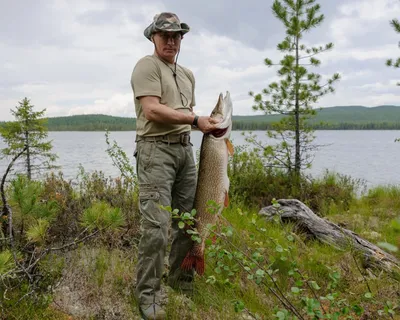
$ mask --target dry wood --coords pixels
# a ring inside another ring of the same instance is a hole
[[[269,206],[260,210],[259,214],[271,219],[276,215],[280,216],[282,222],[290,222],[295,224],[297,232],[304,233],[307,237],[318,240],[329,245],[333,246],[338,249],[351,249],[358,253],[363,259],[364,267],[375,268],[386,271],[398,278],[400,274],[400,262],[392,255],[382,250],[382,249],[362,238],[352,231],[341,227],[336,224],[329,221],[318,216],[301,201],[294,199],[281,199],[277,201],[280,206]]]

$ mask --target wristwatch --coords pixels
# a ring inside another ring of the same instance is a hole
[[[192,125],[196,127],[197,127],[198,121],[199,116],[195,115]]]

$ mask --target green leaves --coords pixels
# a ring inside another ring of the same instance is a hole
[[[382,248],[391,252],[397,252],[399,250],[398,247],[392,244],[385,242],[379,242],[378,245],[379,246]]]
[[[328,286],[329,289],[333,289],[336,288],[341,277],[340,272],[338,271],[334,271],[329,274],[329,279],[330,277],[331,281]]]
[[[364,297],[367,299],[372,299],[373,296],[371,292],[366,292],[368,293],[365,293]]]
[[[396,313],[394,309],[398,308],[398,305],[392,305],[394,304],[390,301],[386,301],[384,308],[384,310],[379,310],[378,312],[381,314],[383,314],[383,312],[390,316],[392,318]]]
[[[235,300],[237,301],[233,301],[234,307],[235,312],[238,313],[242,312],[245,308],[245,305],[243,301],[241,300]]]
[[[11,251],[7,250],[0,252],[0,279],[3,277],[1,276],[12,270],[15,266],[15,264]]]
[[[289,314],[288,310],[281,310],[279,311],[275,314],[274,315],[278,320],[282,320],[291,319],[289,318]]]
[[[29,241],[34,242],[39,245],[44,243],[46,238],[48,227],[49,229],[49,221],[44,219],[40,218],[30,226],[26,232],[26,236]]]
[[[22,175],[18,175],[16,179],[11,182],[12,188],[11,202],[16,205],[17,205],[22,216],[26,216],[36,210],[40,211],[40,207],[38,210],[36,206],[40,206],[40,195],[43,191],[43,187],[41,183],[36,181],[30,181],[26,176]]]
[[[208,201],[207,202],[207,209],[206,209],[208,213],[212,214],[216,214],[222,209],[222,205],[217,203],[216,201],[210,200]]]
[[[390,25],[392,26],[396,33],[400,33],[400,23],[398,19],[393,19],[390,21]]]
[[[203,242],[196,228],[194,227],[195,223],[196,209],[192,209],[190,213],[188,212],[179,213],[179,209],[173,209],[169,206],[164,206],[160,205],[160,208],[169,212],[172,214],[172,219],[177,220],[178,222],[178,228],[182,230],[186,228],[186,233],[191,236],[192,240],[198,243]],[[218,210],[219,206],[217,207],[215,202],[211,202],[209,203],[211,210]],[[205,227],[210,230],[214,227],[210,224]],[[207,238],[206,244],[210,245],[211,241]]]
[[[259,277],[264,277],[265,275],[265,271],[261,269],[259,269],[256,271],[256,275]]]
[[[267,66],[272,66],[272,60],[271,60],[267,58],[264,60],[264,61]]]
[[[361,316],[363,314],[364,310],[362,307],[356,304],[356,305],[353,306],[352,309],[356,314],[356,315]]]
[[[310,63],[314,66],[319,66],[321,63],[321,61],[313,57],[310,58]]]
[[[92,231],[95,229],[108,229],[106,228],[115,229],[121,227],[125,221],[123,216],[119,208],[112,208],[107,202],[98,201],[93,203],[91,207],[85,210],[82,216],[81,220],[82,225],[90,230],[88,231]]]
[[[320,307],[320,302],[317,300],[313,298],[303,297],[302,300],[303,304],[305,307],[306,311],[309,316],[316,316],[317,314],[321,314]]]
[[[295,294],[300,294],[301,291],[300,288],[296,287],[291,287],[291,292]]]
[[[400,68],[400,57],[396,58],[398,59],[390,59],[386,60],[386,66],[396,68]],[[398,19],[393,19],[390,21],[390,25],[392,26],[396,33],[400,33],[400,23]],[[396,85],[400,85],[399,83]]]
[[[394,231],[399,232],[400,232],[400,217],[396,218],[398,219],[394,219],[391,223],[391,227],[392,227]]]
[[[311,287],[315,290],[320,290],[321,288],[317,283],[316,281],[310,281],[309,283]]]
[[[109,135],[109,131],[107,130],[105,135],[106,137],[106,142],[107,146],[106,152],[110,157],[114,165],[114,166],[118,168],[122,176],[132,180],[132,181],[136,181],[137,178],[135,172],[134,168],[131,164],[131,161],[121,147],[117,143],[115,139],[111,145]]]
[[[11,195],[10,204],[15,208],[13,220],[14,226],[27,233],[23,236],[29,241],[40,245],[44,243],[49,225],[56,217],[59,211],[58,201],[45,199],[45,190],[42,182],[29,180],[25,175],[18,175],[11,183]]]

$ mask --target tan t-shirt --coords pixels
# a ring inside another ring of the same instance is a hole
[[[137,135],[148,136],[153,136],[171,134],[178,134],[192,129],[190,125],[159,123],[149,121],[145,118],[143,110],[138,98],[142,96],[156,96],[160,98],[160,103],[179,111],[186,113],[190,113],[192,108],[195,104],[195,80],[192,72],[188,69],[178,65],[176,69],[176,78],[179,88],[179,90],[174,79],[174,65],[164,62],[154,55],[149,55],[140,59],[135,66],[131,77],[131,81],[137,118],[136,127]],[[182,94],[182,101],[181,96],[180,91]]]

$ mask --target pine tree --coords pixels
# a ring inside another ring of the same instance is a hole
[[[324,15],[319,13],[321,5],[315,4],[315,0],[275,0],[272,6],[273,15],[280,20],[286,29],[286,37],[277,47],[284,55],[283,59],[275,65],[269,58],[265,59],[265,64],[269,67],[279,65],[278,76],[282,79],[278,82],[273,82],[259,94],[250,93],[255,103],[252,109],[263,111],[267,114],[280,114],[285,116],[279,121],[273,124],[272,129],[268,134],[270,138],[280,141],[275,146],[263,146],[263,156],[269,161],[269,165],[286,169],[295,180],[299,181],[301,170],[310,165],[312,157],[310,153],[317,146],[311,146],[314,139],[313,131],[308,121],[317,114],[313,107],[321,97],[328,93],[334,92],[333,83],[341,77],[336,73],[323,84],[320,75],[309,71],[307,67],[318,67],[322,62],[315,57],[320,53],[333,49],[332,43],[317,47],[308,47],[304,44],[303,36],[312,29],[320,26],[324,19]],[[255,142],[254,137],[247,140]]]
[[[387,66],[396,68],[400,68],[400,58],[399,56],[396,60],[390,59],[387,60],[386,63]],[[392,26],[396,33],[400,33],[400,23],[398,19],[393,19],[390,21],[390,25]],[[398,85],[400,85],[399,82]],[[399,45],[400,47],[400,42]]]
[[[395,62],[393,59],[388,59],[386,62],[387,67],[400,68],[400,57],[398,57]],[[400,33],[400,23],[398,19],[392,19],[390,22],[391,26],[392,26],[396,33]],[[400,142],[400,138],[396,138],[395,141],[396,142]],[[400,82],[398,82],[397,85],[400,86]],[[400,42],[398,43],[399,47],[400,47]]]
[[[14,110],[10,110],[15,119],[15,121],[5,123],[0,129],[0,135],[8,147],[0,150],[0,154],[4,157],[10,156],[12,157],[18,154],[25,149],[21,157],[24,161],[24,166],[28,179],[31,180],[33,172],[43,169],[47,169],[56,168],[52,164],[57,158],[56,154],[51,153],[52,145],[51,141],[45,141],[48,135],[47,125],[47,119],[43,118],[46,109],[39,111],[34,111],[34,106],[30,104],[30,100],[25,97]]]

